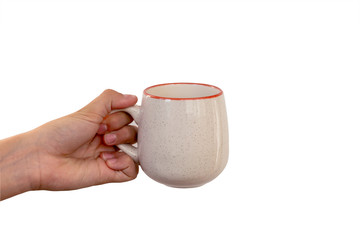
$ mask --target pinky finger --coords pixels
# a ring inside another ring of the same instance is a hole
[[[113,176],[115,177],[114,181],[124,181],[123,176],[124,174],[127,179],[125,180],[130,180],[135,179],[138,173],[138,166],[129,156],[122,152],[116,152],[108,153],[104,152],[101,156],[106,162],[106,164],[110,169],[114,170],[115,175]]]

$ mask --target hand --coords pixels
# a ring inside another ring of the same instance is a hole
[[[59,190],[65,190],[76,189],[111,182],[123,182],[136,178],[138,171],[138,165],[127,155],[117,151],[115,145],[123,143],[136,143],[137,128],[128,124],[132,122],[132,118],[127,114],[123,112],[110,113],[114,110],[133,106],[137,101],[136,96],[130,95],[123,95],[112,90],[106,90],[103,93],[84,108],[74,113],[46,124],[30,132],[30,136],[36,143],[36,157],[31,160],[31,165],[32,185],[34,189]]]

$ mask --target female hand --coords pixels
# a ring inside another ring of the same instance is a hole
[[[132,118],[124,112],[113,112],[111,111],[132,106],[138,101],[135,95],[124,95],[112,90],[107,90],[86,106],[77,112],[45,124],[29,132],[4,140],[0,142],[0,155],[1,187],[2,199],[30,190],[66,190],[75,189],[112,182],[123,182],[136,178],[138,171],[138,165],[127,155],[117,151],[115,145],[123,143],[136,143],[137,128],[128,124],[132,122]]]

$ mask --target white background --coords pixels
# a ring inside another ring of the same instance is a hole
[[[201,82],[217,85],[224,90],[227,104],[230,132],[230,154],[228,166],[217,179],[203,187],[192,189],[173,189],[154,182],[141,172],[136,180],[126,183],[103,185],[69,192],[54,192],[42,191],[25,193],[0,203],[0,239],[7,239],[360,239],[360,1],[240,1],[236,2],[176,1],[143,2],[139,1],[34,1],[2,0],[0,4],[0,117],[0,138],[5,138],[31,129],[48,121],[78,110],[107,88],[138,95],[140,100],[143,88],[154,84],[180,81]]]

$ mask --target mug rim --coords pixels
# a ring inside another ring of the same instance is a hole
[[[146,96],[157,99],[170,100],[197,100],[204,99],[215,98],[220,96],[223,95],[223,91],[218,87],[213,85],[201,83],[185,82],[177,82],[173,83],[166,83],[154,85],[146,88],[143,92]],[[219,90],[219,92],[215,94],[207,96],[199,97],[182,98],[164,97],[151,94],[147,92],[150,89],[156,87],[162,86],[166,86],[167,85],[197,85],[209,87]]]

